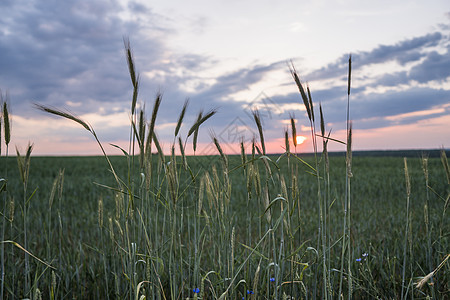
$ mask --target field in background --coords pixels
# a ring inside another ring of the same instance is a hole
[[[292,257],[277,257],[285,254],[280,243],[283,236],[279,226],[273,238],[268,238],[253,252],[259,241],[280,215],[280,203],[273,204],[270,221],[262,195],[252,186],[253,196],[249,198],[247,174],[243,167],[233,170],[242,163],[239,156],[229,156],[231,195],[228,203],[220,203],[224,191],[221,158],[217,157],[187,157],[189,166],[195,173],[195,184],[188,172],[183,170],[181,157],[177,157],[180,189],[189,186],[189,193],[180,198],[177,204],[176,229],[171,229],[169,195],[147,198],[141,207],[150,207],[144,228],[126,228],[123,224],[127,209],[125,197],[118,201],[118,194],[100,185],[114,186],[114,180],[103,157],[32,157],[28,184],[29,194],[38,189],[29,202],[28,219],[28,249],[32,254],[53,266],[54,270],[31,258],[30,275],[34,288],[31,295],[38,287],[44,298],[99,298],[132,296],[137,292],[129,285],[142,283],[139,293],[147,295],[147,299],[160,299],[161,288],[169,300],[171,288],[179,299],[197,296],[193,291],[202,285],[207,299],[219,296],[242,264],[233,293],[236,297],[247,297],[254,291],[271,299],[277,288],[280,296],[284,293],[302,298],[314,298],[314,293],[321,293],[319,271],[321,258],[317,256],[317,181],[306,165],[292,158],[283,157],[278,161],[279,171],[273,165],[274,178],[285,177],[286,188],[284,192],[279,179],[266,181],[271,201],[285,192],[292,217],[284,219],[284,243],[291,244]],[[407,203],[403,159],[394,157],[354,157],[353,162],[351,247],[354,297],[398,298],[401,292],[402,265]],[[432,271],[428,266],[437,267],[448,252],[449,220],[444,208],[448,185],[445,171],[439,158],[428,159],[429,185],[427,190],[420,158],[408,158],[408,164],[411,181],[410,226],[408,238],[406,279],[411,281]],[[345,157],[332,157],[330,161],[330,205],[327,219],[331,244],[329,251],[330,279],[336,289],[339,276],[344,203],[345,177]],[[23,188],[15,158],[0,159],[3,170],[8,169],[8,199],[15,202],[14,213],[6,224],[6,239],[23,244],[23,208],[21,203]],[[6,295],[24,295],[24,251],[6,244]],[[433,279],[434,292],[442,299],[449,295],[449,274],[447,265]],[[120,178],[128,177],[128,160],[124,157],[110,157]],[[154,155],[154,192],[163,182],[160,160]],[[58,170],[64,170],[63,193],[50,196],[55,179],[61,178]],[[408,282],[410,293],[419,298],[431,293],[430,285],[419,291]],[[428,242],[424,215],[427,193],[431,248]],[[204,184],[206,170],[213,185],[212,190],[198,191]],[[254,162],[259,169],[262,183],[266,172],[262,159]],[[297,171],[297,193],[292,189],[292,167]],[[134,276],[129,273],[126,258],[132,259]],[[203,198],[202,209],[206,212],[199,215],[199,196]],[[275,261],[285,269],[276,271]],[[133,213],[139,219],[140,209],[136,208]],[[313,158],[305,158],[306,162],[313,164]],[[134,168],[139,169],[136,156]],[[160,278],[151,275],[153,270]],[[168,251],[175,252],[172,258]],[[176,281],[177,287],[170,287]],[[290,224],[296,227],[287,229]]]

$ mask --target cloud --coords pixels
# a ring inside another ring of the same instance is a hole
[[[444,54],[439,54],[438,52],[434,51],[428,54],[422,63],[412,68],[410,72],[410,78],[419,82],[422,83],[428,82],[434,80],[442,81],[450,77],[450,57],[449,52],[450,46]]]
[[[428,54],[423,52],[424,49],[434,47],[443,41],[448,41],[448,35],[444,35],[440,32],[435,32],[423,36],[405,40],[393,45],[381,45],[370,51],[356,52],[352,54],[353,67],[354,71],[370,65],[384,63],[394,61],[402,65],[409,63],[419,61]],[[312,80],[327,79],[341,76],[347,72],[349,55],[347,54],[340,57],[337,61],[317,70],[307,74],[307,79]]]
[[[431,109],[435,107],[440,107],[450,102],[450,92],[445,90],[439,90],[428,88],[412,88],[405,91],[393,92],[388,92],[380,94],[371,94],[364,98],[356,100],[352,105],[352,115],[360,119],[378,119],[380,123],[374,126],[381,127],[385,127],[405,120],[396,121],[395,118],[385,119],[388,117],[409,113],[427,110]],[[425,115],[416,117],[415,121],[430,117]],[[407,121],[411,122],[412,118]]]
[[[418,37],[402,41],[395,45],[382,45],[369,52],[364,52],[356,53],[353,58],[362,65],[369,64],[379,63],[391,60],[395,60],[401,64],[404,64],[411,61],[418,60],[420,57],[417,49],[422,49],[426,47],[432,47],[437,45],[444,36],[439,32],[435,32],[421,37]]]
[[[0,26],[3,30],[0,36],[0,68],[5,71],[0,74],[0,80],[4,89],[8,89],[15,104],[20,110],[30,112],[30,102],[35,101],[56,105],[69,101],[82,101],[84,105],[79,109],[83,112],[96,111],[97,102],[110,103],[121,103],[130,88],[123,52],[122,38],[125,34],[137,32],[136,40],[140,41],[135,48],[142,49],[142,42],[148,43],[145,52],[157,62],[165,47],[162,41],[153,37],[142,37],[147,26],[151,28],[152,24],[141,24],[123,19],[118,15],[126,9],[117,2],[105,1],[33,1],[25,3],[18,1],[4,4],[0,8],[9,17],[0,19]],[[155,26],[155,32],[161,31],[161,28]],[[132,9],[137,9],[137,5],[130,5]]]
[[[410,77],[406,71],[403,71],[399,72],[395,72],[391,74],[389,73],[385,74],[381,76],[376,79],[376,84],[388,87],[392,87],[397,86],[401,84],[407,83],[410,79]]]
[[[412,67],[407,71],[403,71],[383,74],[382,76],[378,77],[373,81],[372,85],[395,86],[402,84],[408,84],[414,81],[421,83],[427,83],[431,81],[444,82],[450,77],[450,55],[448,47],[442,55],[436,51],[432,51],[421,55],[420,62]]]
[[[151,12],[150,9],[143,4],[135,1],[131,1],[128,3],[128,7],[133,14],[147,14]]]

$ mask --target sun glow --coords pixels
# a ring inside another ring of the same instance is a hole
[[[299,135],[297,135],[296,138],[297,145],[299,145],[303,143],[304,143],[304,142],[306,139],[306,137]]]

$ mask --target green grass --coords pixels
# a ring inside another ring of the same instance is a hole
[[[29,188],[38,190],[30,202],[28,220],[29,251],[56,268],[56,298],[89,297],[106,297],[106,285],[111,298],[117,293],[121,298],[133,292],[126,277],[132,278],[124,269],[127,250],[120,248],[127,245],[126,233],[122,236],[115,220],[126,223],[121,215],[117,219],[115,193],[94,184],[114,185],[114,178],[108,173],[108,166],[101,157],[47,158],[32,157],[31,162]],[[221,217],[219,204],[204,193],[202,208],[210,217],[209,226],[205,216],[198,216],[198,194],[199,182],[190,186],[191,191],[179,200],[176,208],[170,208],[161,195],[161,202],[154,197],[148,205],[152,208],[144,227],[154,236],[149,246],[142,237],[144,233],[135,232],[137,238],[129,243],[136,243],[136,262],[142,259],[152,263],[159,275],[166,297],[170,298],[170,282],[175,285],[172,289],[183,298],[193,295],[190,289],[200,287],[202,278],[210,271],[215,271],[205,283],[205,292],[211,299],[213,287],[218,295],[226,288],[225,278],[238,269],[269,227],[263,207],[256,194],[248,201],[246,182],[242,168],[230,173],[232,188],[230,200]],[[398,298],[401,292],[401,278],[406,200],[404,183],[403,160],[399,158],[356,157],[353,162],[353,196],[351,248],[353,257],[354,297]],[[286,257],[300,247],[295,256],[294,275],[290,269],[290,258],[285,258],[285,269],[278,282],[281,291],[291,294],[291,278],[297,280],[302,277],[302,284],[294,284],[293,293],[305,298],[303,283],[311,298],[319,259],[309,247],[315,248],[317,243],[317,229],[316,180],[303,165],[299,165],[298,186],[299,192],[300,218],[296,207],[290,221],[295,237],[285,251]],[[407,275],[408,280],[430,273],[426,258],[428,249],[423,210],[426,197],[425,179],[421,172],[421,162],[418,158],[408,160],[411,179],[411,242]],[[449,223],[443,212],[444,201],[435,194],[443,196],[449,191],[440,159],[429,159],[429,183],[433,191],[430,196],[428,212],[430,216],[432,265],[436,267],[444,257],[448,248]],[[280,232],[279,227],[273,241],[264,243],[251,256],[237,277],[237,281],[244,280],[234,291],[239,295],[253,288],[256,269],[260,263],[259,292],[269,298],[275,287],[267,280],[276,273],[271,263],[280,259],[272,253],[279,254]],[[328,220],[331,241],[338,241],[342,234],[342,216],[345,163],[344,157],[331,157],[330,162],[331,193],[333,202]],[[6,246],[6,295],[24,296],[24,252]],[[36,281],[36,285],[44,295],[50,295],[51,270],[35,260],[31,260],[31,272]],[[15,158],[1,159],[9,170],[8,195],[16,200],[22,198],[22,190]],[[12,227],[6,226],[6,240],[13,240],[23,245],[23,236],[21,206],[17,202]],[[54,179],[58,176],[59,169],[64,169],[64,188],[61,199],[55,199],[51,211],[48,202]],[[443,298],[448,288],[448,266],[434,277],[435,292]],[[213,160],[221,167],[219,158],[203,157],[187,157],[191,169],[197,169]],[[128,167],[127,160],[122,157],[110,157],[119,175],[126,176]],[[331,250],[330,264],[333,269],[339,269],[341,245],[337,243]],[[135,284],[148,279],[145,264],[137,262]],[[269,182],[270,201],[283,191],[274,182]],[[161,292],[159,284],[143,285],[149,299],[155,290]],[[290,177],[286,158],[279,162],[281,176]],[[98,201],[101,197],[103,204],[103,226],[99,229],[98,216]],[[234,261],[230,261],[231,231],[235,227]],[[180,186],[190,185],[190,174],[180,172]],[[181,234],[170,247],[172,222],[176,222],[176,232]],[[240,165],[240,156],[229,156],[229,167]],[[272,215],[273,220],[280,216],[279,204],[274,204]],[[177,211],[176,221],[171,219],[169,208]],[[355,262],[364,252],[369,254],[362,262]],[[170,266],[169,249],[173,252],[174,266]],[[129,227],[129,234],[143,229]],[[430,287],[426,287],[421,292],[431,295]],[[330,277],[335,280],[339,277],[335,270]],[[221,186],[223,182],[221,176],[217,185]],[[416,297],[421,297],[421,293],[415,290]],[[293,188],[287,183],[289,194]],[[133,218],[140,218],[136,210]],[[196,263],[195,250],[199,253]],[[113,224],[110,232],[110,217]]]
[[[162,153],[157,136],[159,105],[165,105],[161,95],[157,95],[149,121],[136,107],[139,82],[129,44],[124,43],[133,87],[129,149],[122,149],[124,155],[108,157],[93,128],[86,122],[64,111],[37,105],[39,109],[77,123],[93,135],[103,157],[69,157],[63,158],[31,157],[31,147],[23,157],[18,151],[16,157],[2,154],[0,159],[2,204],[1,291],[3,298],[60,299],[72,298],[85,299],[289,299],[374,298],[389,299],[434,297],[444,299],[449,297],[449,223],[448,212],[450,175],[444,150],[441,158],[353,157],[350,145],[345,155],[328,157],[328,153],[316,151],[318,143],[327,144],[325,122],[320,112],[320,134],[317,134],[313,103],[309,87],[304,88],[293,66],[291,70],[307,111],[314,143],[314,156],[297,156],[286,131],[286,154],[265,156],[264,131],[257,111],[254,116],[260,142],[254,142],[249,155],[225,156],[218,141],[213,137],[218,156],[175,156],[175,149],[195,148],[200,130],[217,111],[201,112],[185,137],[179,134],[188,105],[187,101],[180,112],[170,153]],[[9,143],[7,104],[2,104],[5,145]],[[348,131],[347,144],[351,144],[351,122],[347,116]],[[350,101],[350,78],[347,97]],[[292,120],[291,137],[296,121]]]

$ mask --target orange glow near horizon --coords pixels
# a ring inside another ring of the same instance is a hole
[[[450,131],[446,129],[450,123],[450,114],[421,121],[416,124],[409,124],[370,129],[353,129],[353,150],[393,150],[416,149],[437,149],[441,147],[449,149]],[[74,131],[66,128],[62,136],[54,132],[54,128],[63,126],[56,120],[49,122],[42,122],[16,117],[11,138],[9,155],[14,155],[13,147],[17,147],[21,154],[25,152],[29,142],[34,144],[32,156],[79,156],[102,155],[101,149],[89,133],[84,132],[70,139],[66,138]],[[128,151],[129,147],[129,140],[107,140],[101,139],[107,155],[123,155],[119,149],[109,145],[111,143],[119,146]],[[285,142],[284,138],[265,139],[266,152],[270,154],[283,153]],[[212,141],[198,142],[195,155],[217,155],[218,151]],[[314,151],[310,138],[300,135],[296,137],[298,146],[295,151],[306,153]],[[238,142],[229,143],[221,142],[221,147],[227,155],[240,155],[240,146]],[[345,145],[329,141],[328,151],[345,151]],[[170,154],[172,141],[161,139],[160,143],[165,154]],[[344,141],[346,134],[345,129],[333,132],[333,138]],[[188,140],[185,151],[186,155],[194,155],[192,141]],[[246,153],[251,153],[251,140],[244,144]],[[1,156],[5,155],[6,149],[2,138]],[[322,143],[318,143],[318,149],[320,152]],[[74,128],[75,133],[80,128]],[[151,151],[156,152],[155,147]],[[71,125],[73,123],[65,122]]]
[[[299,145],[303,144],[306,140],[307,138],[305,136],[297,135],[296,138],[297,145]]]

